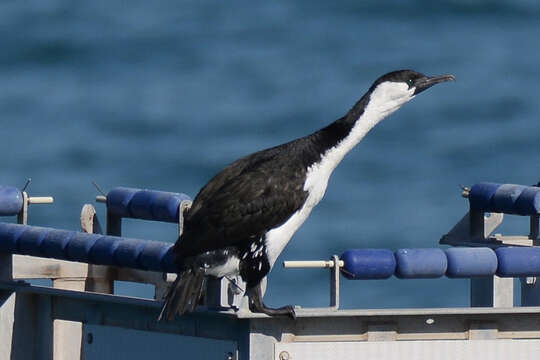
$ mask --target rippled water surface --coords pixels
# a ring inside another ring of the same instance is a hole
[[[343,115],[381,74],[408,67],[427,74],[454,73],[458,81],[428,90],[375,128],[344,161],[332,176],[325,198],[289,244],[269,278],[268,305],[291,303],[319,307],[327,304],[328,276],[324,270],[283,270],[281,260],[325,259],[350,248],[434,247],[467,209],[467,202],[461,198],[458,185],[486,181],[532,184],[539,181],[540,87],[540,7],[535,1],[456,1],[437,2],[397,1],[380,2],[274,1],[260,4],[249,2],[88,2],[50,1],[6,2],[0,5],[0,143],[1,161],[0,184],[22,186],[28,177],[32,178],[29,194],[55,196],[54,206],[32,206],[29,223],[77,230],[81,206],[98,194],[90,182],[95,181],[106,191],[118,185],[182,192],[192,196],[220,169],[240,156],[308,134]],[[385,307],[464,306],[468,304],[467,280],[392,280],[347,282],[343,284],[342,302],[345,307]],[[173,242],[176,230],[173,225],[128,221],[125,235]],[[513,220],[502,231],[527,234],[527,221]],[[119,291],[136,296],[150,296],[150,290],[123,284]]]

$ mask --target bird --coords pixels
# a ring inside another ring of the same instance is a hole
[[[321,129],[301,138],[245,156],[227,166],[207,183],[195,197],[190,208],[184,215],[183,231],[173,246],[174,261],[178,269],[177,277],[168,290],[159,319],[172,320],[178,315],[194,311],[199,301],[208,277],[220,278],[239,275],[245,283],[251,311],[273,316],[284,316],[297,317],[291,304],[278,308],[267,307],[263,301],[261,282],[273,267],[279,255],[319,202],[324,196],[331,174],[347,153],[355,147],[376,124],[424,91],[436,84],[456,80],[453,75],[428,76],[412,70],[396,70],[380,76],[345,115]]]

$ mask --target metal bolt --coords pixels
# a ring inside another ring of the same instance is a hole
[[[281,360],[290,360],[290,356],[288,352],[286,351],[282,351],[281,353],[280,351],[279,358]]]
[[[461,196],[465,198],[468,198],[470,194],[471,189],[468,187],[460,184],[459,187],[460,187],[462,191]]]

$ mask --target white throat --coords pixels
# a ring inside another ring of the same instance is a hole
[[[324,179],[327,181],[335,167],[339,164],[346,154],[356,146],[374,126],[386,117],[396,111],[404,104],[414,98],[414,88],[410,89],[405,83],[385,82],[378,85],[375,90],[371,93],[369,102],[364,111],[347,136],[332,148],[328,149],[322,157],[321,161],[311,166],[309,170],[315,171],[318,173],[316,177],[310,177],[314,181],[309,183],[310,175],[303,188],[308,191],[317,182]]]
[[[324,196],[331,173],[342,160],[347,153],[354,148],[375,125],[414,97],[414,89],[410,89],[405,83],[385,82],[378,85],[376,89],[371,93],[370,100],[364,111],[353,127],[348,135],[333,147],[327,150],[322,156],[320,161],[313,164],[307,169],[307,175],[303,189],[308,192],[308,197],[302,208],[293,214],[283,225],[268,232],[265,239],[268,258],[271,268],[293,235],[309,216],[312,210]]]

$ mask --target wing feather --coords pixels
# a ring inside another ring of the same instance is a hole
[[[241,159],[228,166],[213,178],[199,193],[194,200],[192,207],[186,215],[183,234],[175,246],[176,255],[183,258],[230,246],[244,247],[249,245],[252,239],[259,238],[267,231],[283,223],[302,206],[307,196],[303,188],[305,176],[307,170],[300,158],[297,160],[289,155],[293,153],[287,149],[276,147],[256,153]],[[290,150],[293,146],[286,143]]]

